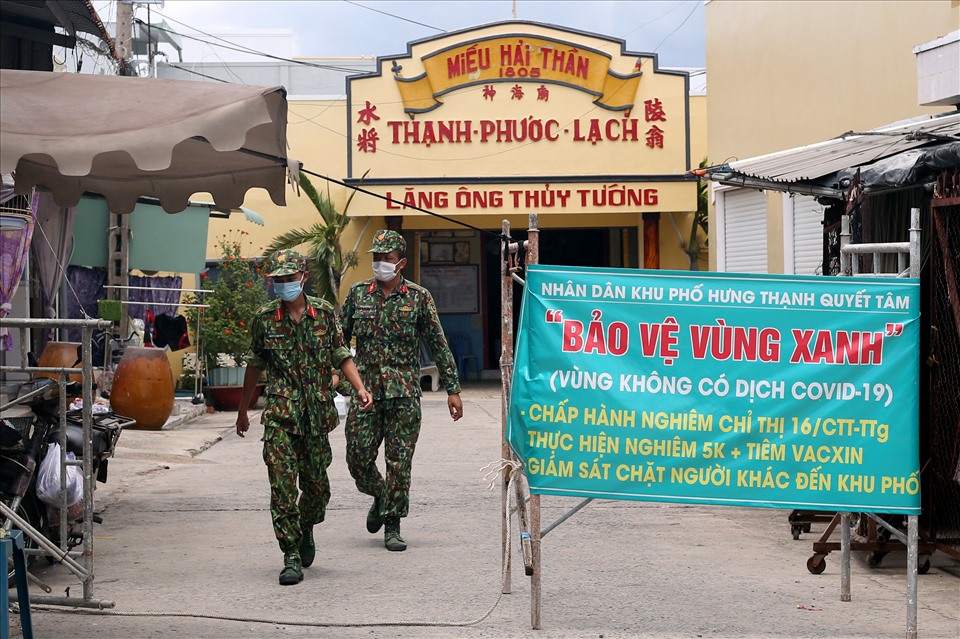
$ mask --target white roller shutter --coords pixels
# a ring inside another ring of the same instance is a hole
[[[803,275],[822,275],[823,235],[822,224],[824,207],[817,202],[814,197],[795,195],[794,200],[793,233],[794,274]]]
[[[737,189],[721,192],[724,199],[724,236],[725,257],[722,270],[729,272],[768,273],[767,250],[767,222],[766,199],[764,193],[753,189]]]

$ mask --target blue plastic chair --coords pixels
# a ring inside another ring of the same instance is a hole
[[[24,552],[24,544],[23,535],[20,530],[3,531],[5,536],[0,537],[0,566],[8,566],[8,558],[12,558],[15,569],[15,578],[21,625],[21,631],[23,639],[33,639],[32,621],[28,588],[26,558]],[[9,605],[8,598],[9,594],[6,584],[0,591],[0,636],[5,638],[10,636]]]
[[[478,357],[472,353],[472,345],[469,337],[466,333],[460,332],[452,332],[449,336],[451,350],[454,357],[460,379],[466,381],[468,378],[469,369],[468,364],[472,361],[478,380],[480,379],[480,366]]]

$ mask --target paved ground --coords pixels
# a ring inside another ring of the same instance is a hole
[[[839,602],[839,556],[830,556],[823,575],[811,575],[805,568],[814,534],[792,539],[784,511],[609,501],[595,501],[544,538],[542,630],[530,630],[530,583],[514,561],[512,594],[501,596],[499,490],[489,491],[481,469],[500,458],[500,388],[484,385],[465,390],[465,418],[455,425],[448,419],[442,395],[429,393],[424,401],[424,424],[415,462],[411,514],[402,527],[410,548],[404,553],[387,553],[379,535],[368,535],[363,526],[369,499],[357,493],[345,467],[342,427],[333,433],[332,497],[326,522],[317,528],[318,558],[301,585],[283,588],[276,584],[282,560],[270,527],[266,471],[261,459],[258,427],[243,441],[233,434],[234,413],[220,413],[171,422],[167,431],[127,431],[122,435],[108,484],[98,489],[97,506],[106,520],[97,528],[95,597],[117,603],[107,614],[83,615],[33,610],[36,638],[85,637],[104,639],[170,637],[223,639],[238,637],[437,638],[700,637],[865,638],[905,637],[907,603],[903,553],[891,555],[876,570],[854,555],[851,603]],[[919,577],[919,637],[960,638],[960,563],[938,553],[929,574]],[[62,567],[50,566],[39,572],[57,593],[81,591],[78,582]],[[548,525],[578,503],[578,499],[543,498],[543,525]],[[160,616],[120,616],[148,612]]]

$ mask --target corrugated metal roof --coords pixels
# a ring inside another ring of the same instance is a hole
[[[949,138],[960,141],[960,112],[917,118],[861,133],[851,132],[830,140],[729,163],[729,169],[739,174],[773,182],[788,183],[811,180],[845,169],[872,162],[939,139]]]

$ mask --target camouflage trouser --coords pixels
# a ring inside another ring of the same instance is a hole
[[[301,540],[301,528],[322,522],[325,517],[325,510],[331,495],[327,469],[333,460],[328,434],[295,435],[279,428],[266,426],[263,441],[263,457],[267,466],[271,492],[270,510],[275,534],[284,554],[297,551]],[[300,492],[298,505],[298,478]]]
[[[362,493],[381,498],[380,513],[383,518],[406,517],[408,513],[412,461],[421,423],[420,397],[408,397],[379,400],[375,401],[372,409],[364,414],[351,407],[345,426],[347,465],[357,487]],[[376,464],[379,447],[385,441],[386,480],[381,474]]]

